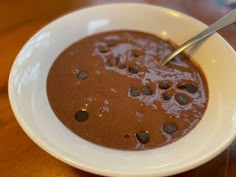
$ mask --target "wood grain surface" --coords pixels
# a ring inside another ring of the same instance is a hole
[[[108,3],[125,2],[134,2],[145,3],[167,7],[183,12],[194,17],[207,24],[209,24],[217,20],[235,7],[235,1],[219,0],[135,0],[131,1],[113,0],[52,0],[48,1],[44,0],[39,1],[27,0],[0,0],[0,176],[3,177],[100,177],[95,175],[76,169],[56,159],[38,147],[23,131],[17,122],[14,116],[9,103],[7,85],[8,87],[8,78],[12,64],[16,56],[26,41],[38,30],[48,23],[61,16],[68,13],[85,7]],[[236,177],[236,141],[221,154],[209,162],[199,167],[181,174],[175,175],[175,177]],[[236,51],[236,23],[218,32],[232,45]]]

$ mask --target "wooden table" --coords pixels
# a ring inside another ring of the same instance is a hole
[[[8,84],[8,78],[11,66],[17,54],[26,41],[39,29],[56,18],[61,16],[67,13],[84,7],[113,2],[128,2],[124,0],[109,0],[42,0],[38,1],[28,0],[1,0],[0,3],[0,176],[3,177],[98,177],[98,176],[76,169],[56,159],[38,147],[22,130],[16,120],[13,114],[9,103],[7,86]],[[181,11],[194,17],[207,24],[211,23],[224,15],[234,7],[235,8],[236,4],[229,0],[153,0],[134,0],[129,2],[134,2],[147,3],[167,7]],[[177,177],[236,177],[236,141],[221,154],[209,162],[193,170],[174,176]],[[236,49],[236,23],[218,32]]]

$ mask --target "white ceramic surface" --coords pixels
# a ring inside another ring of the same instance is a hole
[[[203,69],[208,81],[210,94],[209,104],[206,112],[202,120],[189,134],[172,144],[159,148],[151,150],[134,152],[120,151],[101,147],[85,141],[72,133],[61,124],[55,116],[49,105],[46,93],[46,80],[49,69],[55,59],[67,46],[85,36],[102,31],[121,29],[133,29],[155,34],[166,39],[170,39],[176,43],[180,44],[207,26],[190,17],[178,12],[172,10],[149,5],[135,4],[115,4],[100,6],[77,11],[60,18],[46,26],[32,37],[21,50],[14,63],[10,74],[9,83],[9,96],[12,108],[17,119],[24,130],[31,138],[35,142],[42,148],[55,157],[77,168],[94,173],[107,176],[132,177],[166,176],[182,172],[195,167],[213,158],[221,152],[234,140],[236,132],[236,84],[235,80],[236,72],[236,55],[233,49],[218,34],[214,34],[193,52],[193,57],[196,61]]]

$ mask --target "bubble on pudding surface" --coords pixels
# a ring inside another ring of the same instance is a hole
[[[136,111],[136,115],[138,118],[142,118],[144,115],[144,113],[139,111]]]
[[[96,71],[95,72],[96,75],[100,75],[102,73],[98,70]]]
[[[108,102],[110,101],[106,100],[105,99],[104,104],[108,105],[110,103]]]
[[[93,101],[93,98],[91,97],[89,97],[84,100],[86,108],[90,103],[94,102]]]
[[[105,112],[109,112],[109,108],[107,107],[101,107],[103,108],[99,111],[104,113]]]
[[[102,117],[105,113],[109,112],[109,108],[107,107],[102,107],[99,111],[99,117]]]
[[[89,97],[85,99],[85,103],[91,103],[93,100],[93,98],[91,97]]]
[[[114,88],[109,89],[114,93],[117,93],[117,90]]]
[[[79,69],[73,69],[73,73],[76,75],[79,73]]]

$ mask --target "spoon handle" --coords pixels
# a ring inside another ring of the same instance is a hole
[[[209,36],[219,30],[235,22],[236,22],[236,8],[229,13],[211,25],[203,31],[198,34],[184,43],[180,46],[173,52],[168,56],[165,58],[160,62],[161,66],[163,66],[165,65],[177,55],[181,52],[195,43],[200,41],[201,40]]]

